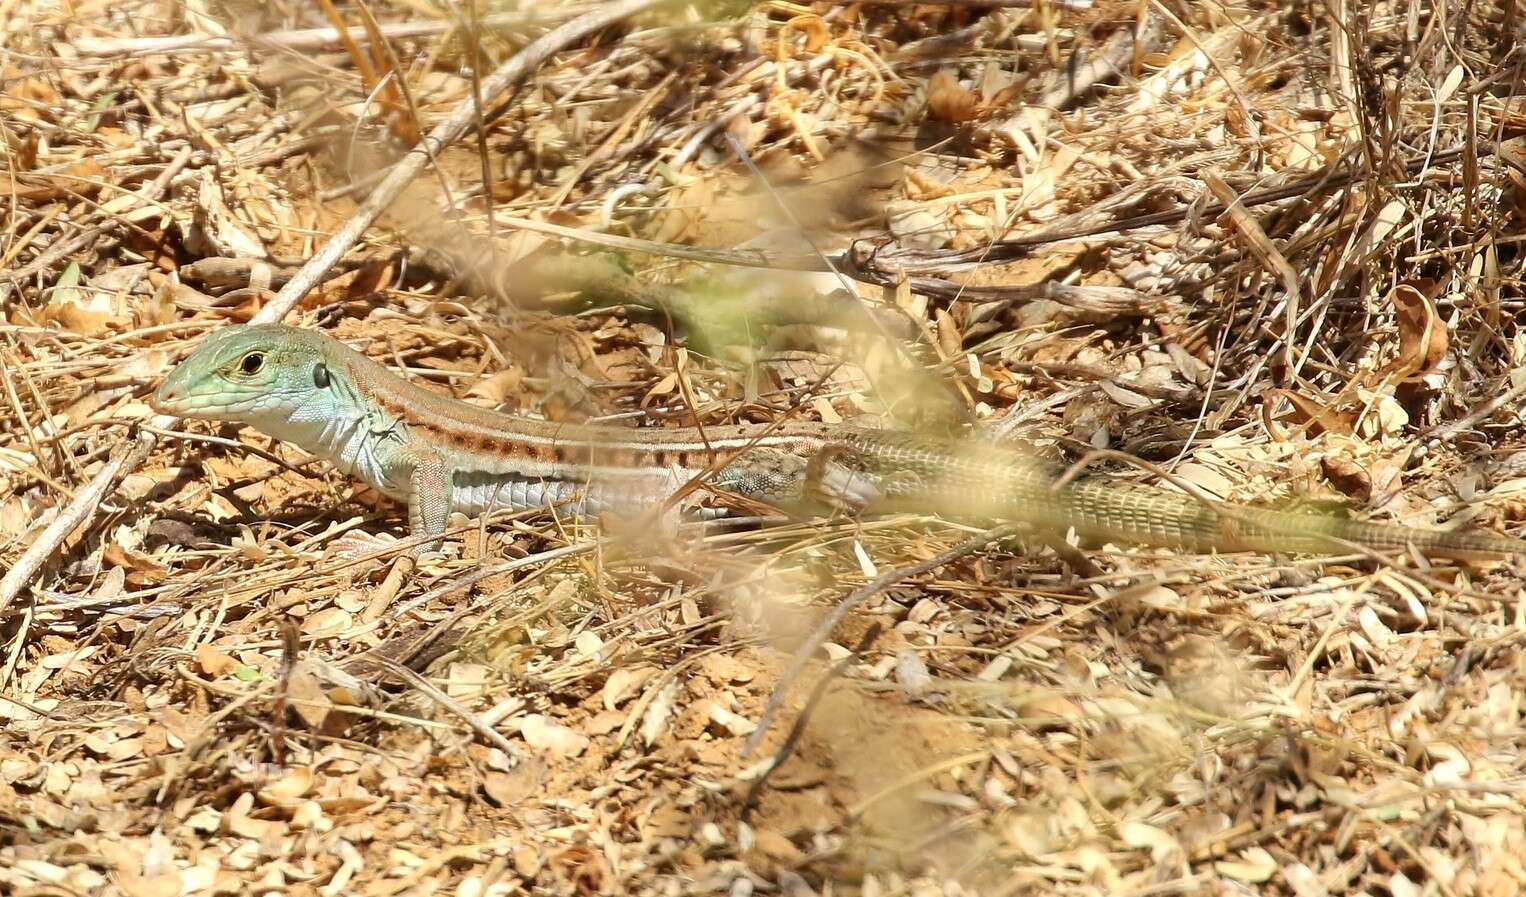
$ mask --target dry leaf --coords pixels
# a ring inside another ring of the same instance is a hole
[[[520,732],[526,743],[538,750],[562,757],[572,757],[582,753],[591,741],[587,736],[569,727],[556,722],[541,714],[527,714],[520,722]]]
[[[1403,282],[1395,285],[1387,297],[1395,308],[1400,340],[1399,355],[1383,368],[1384,375],[1408,379],[1433,371],[1445,357],[1449,347],[1448,327],[1438,314],[1432,295],[1413,282]]]
[[[1369,226],[1358,241],[1354,252],[1346,258],[1357,263],[1363,262],[1370,256],[1380,251],[1385,246],[1390,235],[1400,226],[1408,212],[1404,202],[1398,199],[1392,199],[1377,212]]]
[[[1154,405],[1155,401],[1146,396],[1128,389],[1110,380],[1101,380],[1097,384],[1101,391],[1120,406],[1132,409],[1141,409],[1148,408]]]
[[[680,685],[676,679],[669,679],[659,690],[647,708],[642,718],[640,731],[643,743],[650,748],[666,731],[677,700]]]
[[[806,53],[816,53],[831,42],[832,36],[827,24],[821,17],[814,15],[802,15],[791,19],[788,24],[791,29],[801,32],[805,38],[804,49]]]
[[[1374,391],[1358,387],[1356,391],[1366,410],[1361,419],[1359,435],[1369,438],[1381,436],[1400,436],[1407,430],[1410,419],[1408,413],[1397,399],[1387,391]]]
[[[312,614],[302,621],[301,630],[303,634],[316,637],[337,635],[348,630],[353,623],[353,615],[338,607],[329,607]]]
[[[195,654],[197,664],[206,675],[213,677],[221,676],[239,666],[239,662],[229,655],[208,644],[203,643],[197,646]]]
[[[41,323],[53,322],[66,329],[81,335],[99,337],[125,329],[132,324],[128,311],[110,291],[83,289],[80,284],[81,272],[78,263],[70,260],[48,294],[48,301],[37,314]]]
[[[1320,459],[1322,471],[1325,477],[1333,486],[1344,494],[1366,501],[1372,497],[1373,485],[1371,479],[1364,467],[1351,458],[1338,456],[1325,456]]]
[[[180,876],[174,872],[166,872],[148,876],[122,871],[116,875],[116,884],[127,897],[181,897],[183,892]]]
[[[18,536],[27,531],[34,523],[33,516],[28,510],[26,503],[19,496],[13,495],[0,504],[0,533],[8,537]]]
[[[1184,603],[1182,597],[1178,592],[1163,585],[1151,584],[1137,592],[1128,595],[1144,605],[1158,609],[1173,610],[1181,608]]]
[[[1197,462],[1188,462],[1179,466],[1176,471],[1176,476],[1215,497],[1223,499],[1230,497],[1234,489],[1234,483],[1213,467]]]
[[[979,103],[975,94],[961,85],[954,73],[945,69],[937,72],[929,80],[927,86],[927,97],[929,114],[934,118],[942,121],[955,123],[972,120],[977,116]]]
[[[1503,170],[1517,188],[1517,204],[1519,208],[1521,199],[1526,199],[1526,137],[1516,136],[1502,141],[1498,144],[1497,153],[1504,165]],[[1513,110],[1519,115],[1526,105],[1518,101]],[[1522,119],[1521,125],[1526,125],[1526,119]]]
[[[730,710],[718,702],[711,702],[710,707],[710,719],[733,736],[742,737],[749,735],[756,729],[756,725],[753,721]]]
[[[65,329],[85,336],[100,337],[108,335],[114,331],[125,329],[129,322],[126,318],[92,310],[81,304],[67,302],[65,303],[50,303],[42,312],[42,320],[56,323]]]
[[[574,639],[574,648],[580,654],[586,657],[597,659],[605,644],[602,638],[596,633],[590,630],[585,630]]]
[[[1129,821],[1119,826],[1118,835],[1125,843],[1133,847],[1149,849],[1152,861],[1158,863],[1163,862],[1173,854],[1181,852],[1181,845],[1171,833],[1163,829],[1136,821]]]
[[[933,683],[933,677],[919,652],[908,648],[899,650],[895,657],[895,679],[906,694],[912,697],[920,697],[929,691]]]
[[[0,170],[0,195],[33,202],[41,202],[72,199],[83,196],[91,196],[98,192],[104,180],[105,171],[94,158],[86,158],[53,172],[36,172],[17,178]]]
[[[312,768],[305,766],[287,767],[279,777],[263,786],[256,794],[257,798],[261,803],[271,806],[288,807],[311,792],[316,778]]]
[[[523,382],[524,370],[517,365],[513,365],[508,368],[483,379],[475,381],[465,394],[465,398],[481,400],[477,403],[490,407],[502,406],[508,398],[519,390]]]
[[[334,708],[313,665],[308,660],[298,660],[293,666],[286,682],[288,704],[308,726],[320,730]]]
[[[1371,606],[1363,606],[1358,612],[1358,623],[1371,644],[1378,649],[1384,649],[1394,642],[1397,637],[1391,628],[1382,622],[1376,611]]]
[[[116,543],[111,543],[105,547],[102,557],[104,563],[127,570],[129,582],[160,581],[168,574],[168,570],[149,557],[129,550]]]
[[[602,691],[602,700],[605,710],[614,710],[623,702],[636,694],[639,689],[657,670],[652,667],[624,667],[611,672]]]
[[[1295,412],[1291,417],[1298,425],[1307,425],[1310,434],[1331,433],[1349,436],[1353,431],[1356,420],[1356,413],[1342,412],[1328,407],[1317,400],[1303,395],[1292,390],[1277,389],[1269,391],[1266,395],[1266,404],[1269,408],[1279,396],[1287,399],[1294,406]]]
[[[487,684],[492,674],[491,669],[484,664],[458,661],[450,664],[445,690],[450,697],[467,702],[484,696]]]
[[[539,789],[544,785],[546,767],[543,761],[532,757],[525,757],[511,769],[504,771],[489,770],[483,777],[483,789],[494,802],[503,807],[518,807],[534,797]]]
[[[203,176],[196,204],[193,209],[192,227],[187,236],[187,242],[205,254],[239,258],[265,258],[267,254],[263,243],[253,227],[238,218],[225,202],[222,185],[217,181],[210,169],[203,169]]]
[[[1267,881],[1275,874],[1278,868],[1276,861],[1265,849],[1254,847],[1243,851],[1241,860],[1227,860],[1214,863],[1214,868],[1225,876],[1245,882],[1258,883]]]
[[[1330,892],[1316,873],[1303,863],[1299,862],[1293,862],[1284,866],[1282,870],[1283,878],[1291,889],[1296,897],[1329,897]]]

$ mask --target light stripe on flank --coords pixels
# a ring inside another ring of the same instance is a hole
[[[661,428],[640,429],[557,423],[521,418],[488,409],[477,408],[397,377],[377,363],[355,352],[350,380],[365,399],[387,416],[414,430],[438,448],[472,460],[474,465],[494,472],[560,478],[568,470],[577,470],[580,476],[592,473],[628,477],[633,471],[674,468],[691,472],[725,464],[747,447],[783,447],[799,450],[827,438],[825,430],[802,433],[798,424],[787,434],[769,432],[769,425],[724,425],[705,429],[705,438],[699,438],[694,428],[684,428],[680,438]]]

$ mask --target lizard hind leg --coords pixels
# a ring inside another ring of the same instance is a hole
[[[760,500],[790,513],[819,514],[841,513],[856,516],[879,502],[896,487],[887,474],[875,473],[868,459],[844,445],[826,445],[805,453],[781,449],[751,449],[718,472],[710,484],[721,490]]]
[[[805,475],[805,488],[808,498],[827,505],[837,511],[856,516],[883,500],[894,489],[883,474],[873,472],[864,458],[850,448],[828,445],[808,458]]]
[[[711,482],[718,489],[772,504],[786,506],[803,502],[807,497],[806,481],[808,460],[793,453],[772,448],[755,448],[736,459],[716,473]]]
[[[880,477],[868,471],[851,449],[828,446],[806,455],[774,448],[759,448],[748,452],[717,475],[713,482],[718,488],[770,503],[782,509],[813,513],[832,511],[856,515],[875,503],[882,497]]]

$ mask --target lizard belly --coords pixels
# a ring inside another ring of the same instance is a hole
[[[513,473],[459,472],[452,479],[451,508],[468,516],[475,516],[502,510],[521,511],[551,508],[578,516],[590,516],[602,513],[639,511],[653,506],[667,497],[683,480],[666,476],[619,476],[587,482],[542,478]]]

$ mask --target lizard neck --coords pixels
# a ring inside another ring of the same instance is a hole
[[[353,377],[345,375],[347,359],[336,358],[329,361],[330,377],[328,386],[307,391],[298,402],[282,413],[252,423],[269,435],[294,444],[329,461],[345,473],[356,477],[393,498],[406,499],[409,487],[405,468],[395,463],[399,452],[406,448],[406,435],[395,421],[387,420],[366,397]]]

